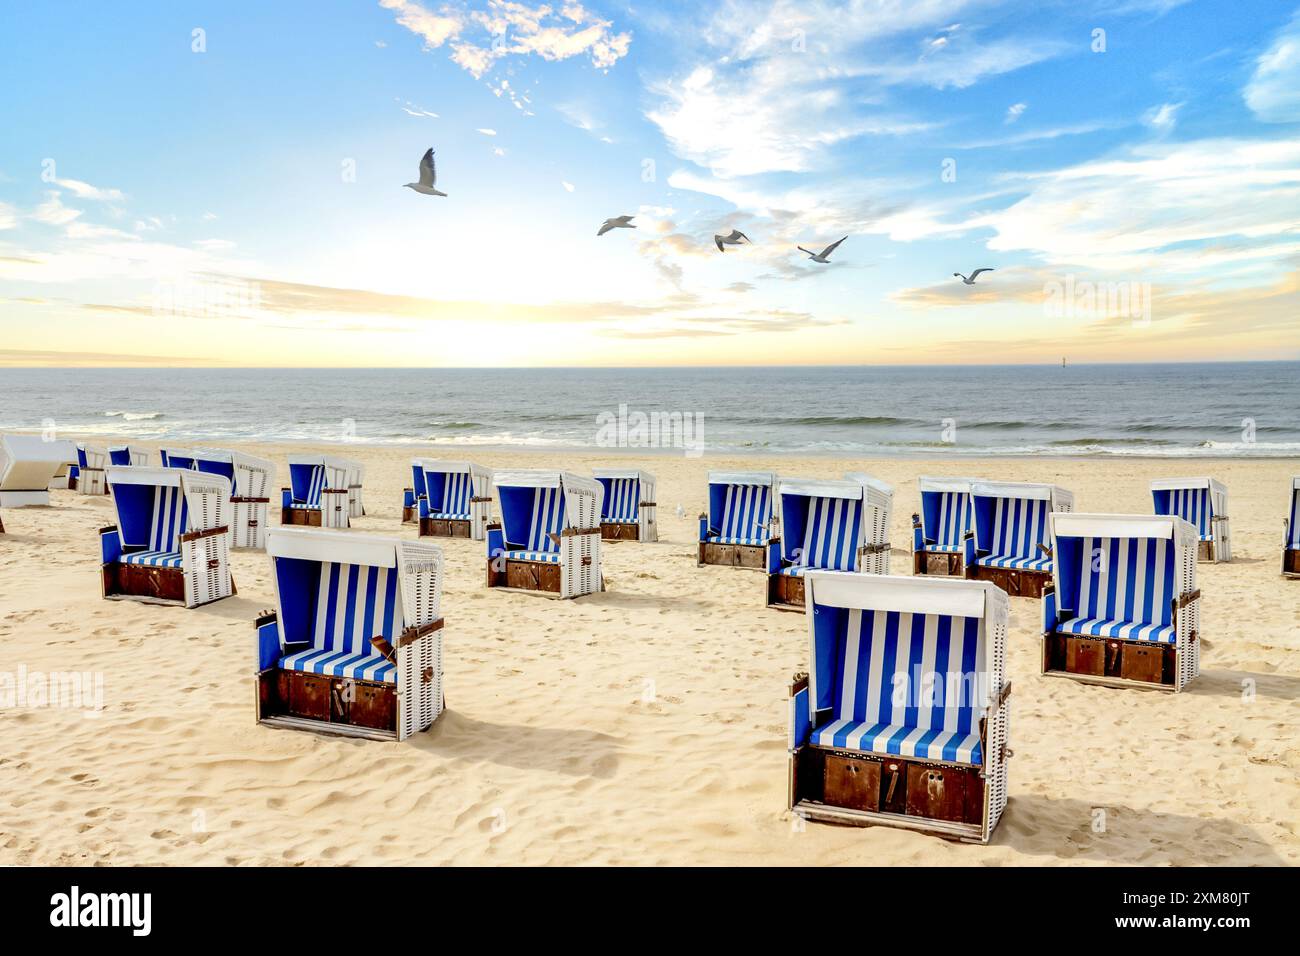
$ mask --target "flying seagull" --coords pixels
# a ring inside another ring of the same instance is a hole
[[[989,267],[983,267],[975,270],[967,277],[959,273],[954,273],[953,276],[961,278],[966,285],[973,285],[978,275],[987,271],[994,271],[994,269]]]
[[[634,217],[631,215],[624,215],[612,218],[604,221],[597,234],[598,237],[615,228],[638,228],[630,222]]]
[[[822,263],[829,263],[828,256],[848,237],[846,236],[823,249],[820,253],[815,253],[801,246],[795,247],[808,255],[812,261]]]
[[[727,245],[739,244],[743,241],[747,242],[751,242],[747,236],[737,229],[733,229],[729,235],[725,236],[715,234],[714,237],[715,244],[720,252],[725,251],[724,246]]]
[[[425,195],[440,196],[445,197],[447,194],[436,189],[436,169],[434,157],[434,150],[430,147],[423,156],[419,165],[419,182],[403,184],[408,188]]]

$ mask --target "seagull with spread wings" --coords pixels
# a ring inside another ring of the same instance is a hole
[[[605,220],[598,231],[597,236],[602,236],[607,232],[613,229],[620,228],[638,228],[630,221],[635,217],[631,215],[623,215]]]
[[[996,271],[990,267],[982,267],[973,271],[968,277],[960,273],[953,273],[954,277],[961,278],[964,284],[973,286],[978,275],[984,272],[991,271]]]
[[[819,253],[815,253],[801,246],[795,247],[805,253],[810,257],[811,261],[822,263],[828,263],[830,254],[849,236],[846,236],[826,247]]]
[[[419,182],[403,184],[420,194],[445,197],[447,194],[436,189],[436,169],[434,157],[434,150],[430,147],[423,156],[419,165]]]
[[[742,241],[747,242],[753,242],[743,233],[737,229],[733,229],[729,235],[724,236],[716,234],[714,236],[714,240],[717,247],[720,252],[725,251],[724,245],[740,245]]]

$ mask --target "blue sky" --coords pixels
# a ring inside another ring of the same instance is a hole
[[[984,362],[1300,357],[1300,16],[1294,3],[1178,0],[658,4],[417,3],[404,0],[344,3],[43,4],[9,8],[0,41],[0,333],[0,364],[460,365]],[[442,200],[403,190],[427,147],[436,148]],[[809,262],[794,246],[821,246],[848,235],[828,266]],[[755,241],[719,254],[710,237],[736,226]],[[632,213],[639,228],[594,236],[601,220]],[[950,274],[994,266],[971,287]]]

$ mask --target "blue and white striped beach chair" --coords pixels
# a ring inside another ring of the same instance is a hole
[[[415,509],[420,536],[472,538],[480,541],[485,539],[487,526],[490,522],[493,496],[493,478],[491,469],[468,461],[449,461],[430,459],[417,459],[412,462],[413,488],[407,489],[404,501],[409,501]]]
[[[921,830],[972,841],[987,842],[1007,802],[1008,683],[1005,674],[1009,598],[991,583],[938,578],[839,574],[814,570],[805,575],[809,645],[809,673],[796,675],[790,687],[789,807],[804,818],[862,825],[881,824]]]
[[[810,570],[888,574],[890,549],[888,538],[893,492],[890,486],[866,475],[853,474],[842,480],[784,479],[778,486],[783,532],[769,541],[767,559],[768,581],[767,606],[785,609],[804,608],[803,576]]]
[[[598,481],[566,472],[542,470],[496,473],[495,484],[502,520],[487,527],[487,586],[546,592],[567,599],[603,590],[599,520],[603,489]]]
[[[258,641],[258,722],[271,726],[327,732],[378,739],[401,739],[428,728],[443,710],[441,592],[443,576],[443,552],[432,543],[328,530],[274,528],[267,537],[277,608],[262,614],[256,622]]]
[[[288,457],[290,488],[282,488],[281,524],[286,525],[299,525],[332,528],[346,528],[350,526],[351,511],[348,486],[348,461],[331,456],[311,455],[292,455]]]
[[[108,446],[109,465],[118,466],[125,466],[144,467],[149,465],[149,451],[130,445]]]
[[[1180,691],[1199,674],[1199,591],[1196,585],[1197,530],[1177,516],[1054,514],[1050,519],[1055,561],[1053,586],[1044,592],[1042,673],[1115,686],[1138,686]]]
[[[192,452],[195,469],[204,473],[222,475],[230,481],[232,489],[231,506],[232,549],[264,550],[269,523],[269,509],[271,490],[275,487],[276,467],[272,461],[242,452],[216,449],[197,449]]]
[[[633,540],[649,542],[657,541],[657,506],[655,498],[655,476],[639,469],[611,468],[607,469],[593,469],[593,475],[603,488],[603,501],[600,519],[602,539],[610,541]]]
[[[225,478],[176,469],[127,466],[110,468],[106,471],[119,524],[100,529],[103,597],[112,599],[129,598],[147,602],[177,604],[193,608],[234,594],[230,571],[228,518],[230,487]]]
[[[965,540],[974,535],[973,497],[970,490],[976,479],[920,477],[918,481],[921,503],[921,510],[913,515],[913,573],[920,575],[964,576]]]
[[[1208,477],[1179,479],[1160,479],[1150,482],[1155,514],[1160,515],[1175,515],[1189,522],[1198,530],[1198,559],[1217,563],[1230,561],[1232,557],[1227,490],[1223,483]]]
[[[1282,573],[1287,578],[1300,578],[1300,475],[1292,478],[1289,498],[1284,525]]]
[[[195,470],[195,452],[191,449],[172,446],[159,448],[161,464],[163,468],[176,468],[184,470]]]
[[[82,495],[103,495],[108,493],[108,487],[105,476],[105,470],[108,464],[108,455],[106,449],[78,443],[77,450],[78,463],[77,490]]]
[[[964,542],[964,561],[967,578],[992,581],[1012,596],[1039,597],[1051,579],[1052,561],[1048,516],[1054,512],[1069,512],[1073,510],[1074,494],[1055,485],[1017,482],[974,482],[971,487],[974,521],[974,536]]]
[[[761,569],[766,568],[768,544],[779,522],[777,495],[777,476],[771,472],[730,472],[710,471],[708,477],[709,510],[699,516],[699,540],[698,565],[715,565]]]

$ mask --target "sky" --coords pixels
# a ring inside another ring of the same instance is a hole
[[[557,3],[386,0],[9,4],[0,31],[0,365],[462,366],[908,364],[1300,359],[1300,6],[1292,0],[1007,0],[851,0],[847,2]],[[403,189],[432,146],[444,199]],[[736,227],[752,241],[718,252],[712,237]],[[826,264],[813,262],[795,247],[818,249],[847,236]],[[631,214],[636,227],[595,235],[603,219]],[[952,275],[986,267],[973,286]]]

